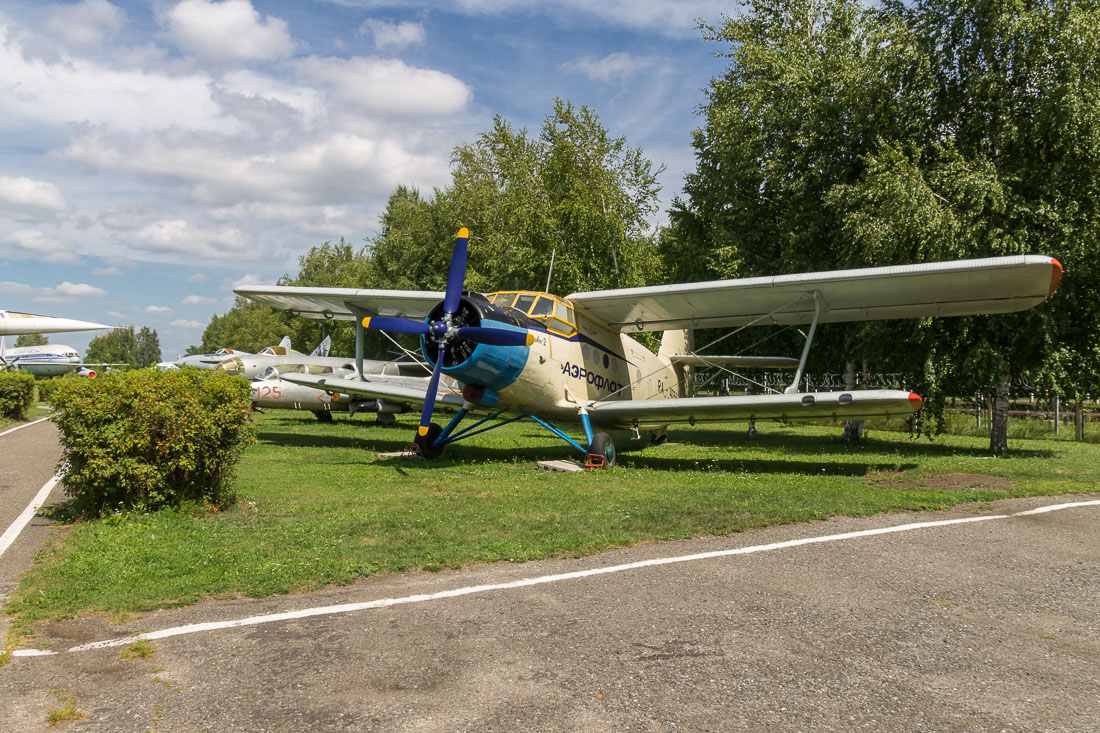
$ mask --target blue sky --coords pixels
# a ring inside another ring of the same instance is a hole
[[[170,0],[147,2],[84,0],[77,2],[0,4],[0,309],[156,328],[167,359],[198,341],[210,317],[231,307],[233,284],[270,282],[297,269],[297,257],[318,243],[343,237],[355,243],[374,233],[388,194],[400,183],[426,190],[449,183],[449,151],[489,127],[493,114],[535,132],[557,96],[595,109],[606,127],[668,168],[661,181],[663,209],[680,191],[684,173],[694,167],[690,138],[708,81],[726,67],[717,44],[700,40],[695,19],[716,23],[736,5],[712,0],[557,0],[356,1]],[[53,335],[50,340],[83,350],[93,333]]]

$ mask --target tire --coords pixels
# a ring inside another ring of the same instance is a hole
[[[592,442],[589,446],[588,451],[589,454],[601,455],[605,459],[604,467],[610,468],[614,466],[616,462],[616,449],[613,441],[610,435],[605,432],[599,432],[594,435]]]
[[[422,437],[418,432],[414,439],[414,443],[419,447],[421,455],[426,459],[433,459],[439,456],[443,449],[443,445],[432,445],[442,430],[441,426],[436,423],[430,423],[427,434]]]
[[[324,423],[329,423],[333,421],[333,417],[331,412],[325,411],[315,411],[314,414],[318,421]]]

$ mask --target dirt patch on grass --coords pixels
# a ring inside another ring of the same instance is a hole
[[[1012,481],[1006,477],[964,473],[935,474],[915,480],[904,478],[902,474],[892,474],[879,473],[869,475],[868,479],[877,486],[888,488],[916,488],[961,491],[1007,490],[1012,488]]]

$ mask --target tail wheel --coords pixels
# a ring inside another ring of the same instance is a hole
[[[603,466],[609,468],[614,466],[616,462],[616,449],[613,441],[610,435],[605,432],[600,432],[595,434],[588,450],[588,455],[601,455],[604,461]]]
[[[417,434],[413,440],[418,447],[422,456],[426,459],[432,459],[438,457],[441,453],[443,449],[443,445],[434,445],[436,439],[443,429],[436,423],[431,423],[426,434],[422,435]]]

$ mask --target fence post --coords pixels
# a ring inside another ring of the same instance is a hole
[[[981,418],[982,406],[982,396],[981,392],[977,392],[975,396],[975,406],[976,426],[981,429],[982,422]]]
[[[1054,394],[1054,432],[1055,436],[1059,435],[1060,429],[1060,400],[1058,394]]]

